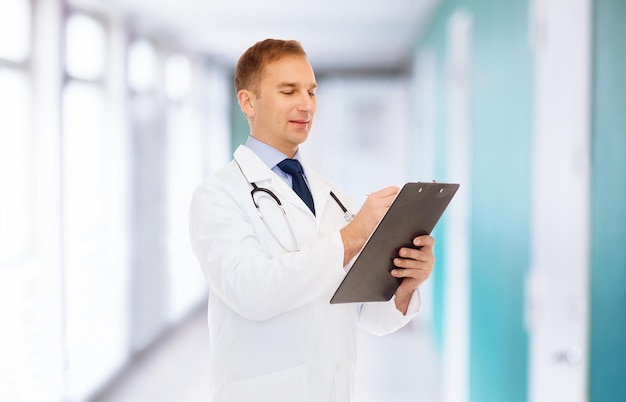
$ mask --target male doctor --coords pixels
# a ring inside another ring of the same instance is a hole
[[[235,151],[233,161],[203,182],[194,193],[189,216],[191,244],[209,284],[208,320],[210,339],[210,402],[350,402],[355,398],[357,324],[378,335],[390,333],[407,324],[417,313],[420,303],[417,287],[430,276],[434,262],[432,236],[421,236],[414,239],[415,248],[402,248],[394,262],[396,268],[390,274],[403,280],[390,302],[357,304],[330,304],[329,300],[345,275],[352,261],[396,196],[399,188],[389,187],[371,194],[352,220],[350,214],[357,210],[352,200],[300,160],[298,146],[307,139],[316,109],[316,79],[305,53],[298,42],[268,39],[257,43],[246,51],[238,61],[235,79],[238,103],[250,126],[250,135],[245,145]]]

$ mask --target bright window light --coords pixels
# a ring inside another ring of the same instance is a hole
[[[0,265],[10,262],[22,257],[27,253],[33,234],[32,230],[33,190],[34,185],[31,135],[30,118],[30,86],[27,74],[22,71],[0,67],[0,110],[2,114],[0,121],[0,185],[2,189],[2,195],[0,199]]]
[[[66,31],[67,35],[66,62],[67,73],[74,78],[89,80],[96,80],[102,78],[105,70],[106,48],[106,35],[103,25],[97,20],[84,14],[75,14],[68,18]]]
[[[83,401],[119,368],[127,352],[126,326],[128,321],[126,315],[127,269],[120,243],[115,242],[124,234],[125,227],[119,225],[120,217],[114,215],[117,202],[125,197],[124,188],[111,176],[119,159],[116,136],[107,126],[107,104],[105,94],[101,85],[73,80],[63,90],[63,193],[64,279],[65,354],[68,363],[65,371],[67,400]]]
[[[156,89],[158,73],[158,55],[153,45],[148,41],[143,39],[139,39],[132,44],[129,49],[128,62],[128,80],[130,88],[137,92],[148,92]]]
[[[180,104],[170,104],[167,116],[167,154],[168,166],[167,173],[168,197],[167,201],[168,211],[167,240],[169,257],[168,296],[169,319],[175,321],[180,319],[203,298],[206,288],[201,276],[201,270],[196,269],[197,262],[190,248],[186,246],[188,229],[187,216],[189,201],[198,182],[202,181],[203,173],[203,134],[201,123],[203,116],[201,109],[191,102],[187,102]]]
[[[168,57],[165,66],[165,88],[166,94],[171,101],[184,101],[189,95],[191,91],[192,79],[192,67],[189,58],[183,55],[175,54]]]
[[[82,238],[100,230],[105,220],[102,214],[104,197],[102,184],[104,180],[104,151],[105,146],[103,129],[104,125],[103,111],[105,106],[102,92],[100,88],[93,84],[78,82],[72,82],[65,88],[63,108],[64,140],[64,201],[66,206],[65,227],[70,241]]]
[[[0,58],[16,62],[22,62],[27,58],[30,52],[31,33],[30,0],[0,0]]]

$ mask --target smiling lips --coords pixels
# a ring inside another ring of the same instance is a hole
[[[308,125],[310,121],[311,120],[292,120],[289,122],[300,128],[306,128]]]

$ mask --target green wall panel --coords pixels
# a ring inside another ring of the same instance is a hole
[[[527,401],[527,335],[523,326],[524,294],[524,279],[530,263],[530,195],[532,119],[532,58],[528,43],[527,2],[476,1],[474,11],[475,59],[473,80],[472,175],[473,184],[472,201],[471,321],[470,342],[470,400],[476,402]]]
[[[626,393],[626,170],[626,1],[598,0],[594,6],[594,42],[593,85],[594,89],[592,121],[592,196],[591,311],[589,401],[596,402],[624,400]]]
[[[433,53],[437,60],[437,67],[435,89],[435,107],[434,128],[435,132],[434,145],[435,158],[434,173],[434,179],[438,181],[446,180],[446,156],[449,144],[446,140],[447,124],[447,117],[446,74],[445,70],[446,62],[446,34],[445,27],[451,11],[455,6],[453,2],[443,2],[431,20],[430,25],[425,31],[424,37],[421,41],[421,45]],[[441,350],[443,339],[444,325],[443,321],[445,308],[444,288],[446,272],[446,262],[445,258],[446,252],[445,230],[447,217],[445,213],[433,234],[437,242],[435,249],[436,267],[431,276],[433,291],[433,323],[436,345]]]

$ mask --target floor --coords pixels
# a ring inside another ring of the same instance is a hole
[[[195,312],[177,328],[169,333],[148,351],[142,354],[103,392],[90,402],[205,402],[207,393],[205,377],[208,350],[205,308]],[[440,402],[439,377],[439,368],[433,346],[422,323],[418,319],[392,335],[376,337],[360,332],[359,361],[359,379],[357,393],[357,402]]]

